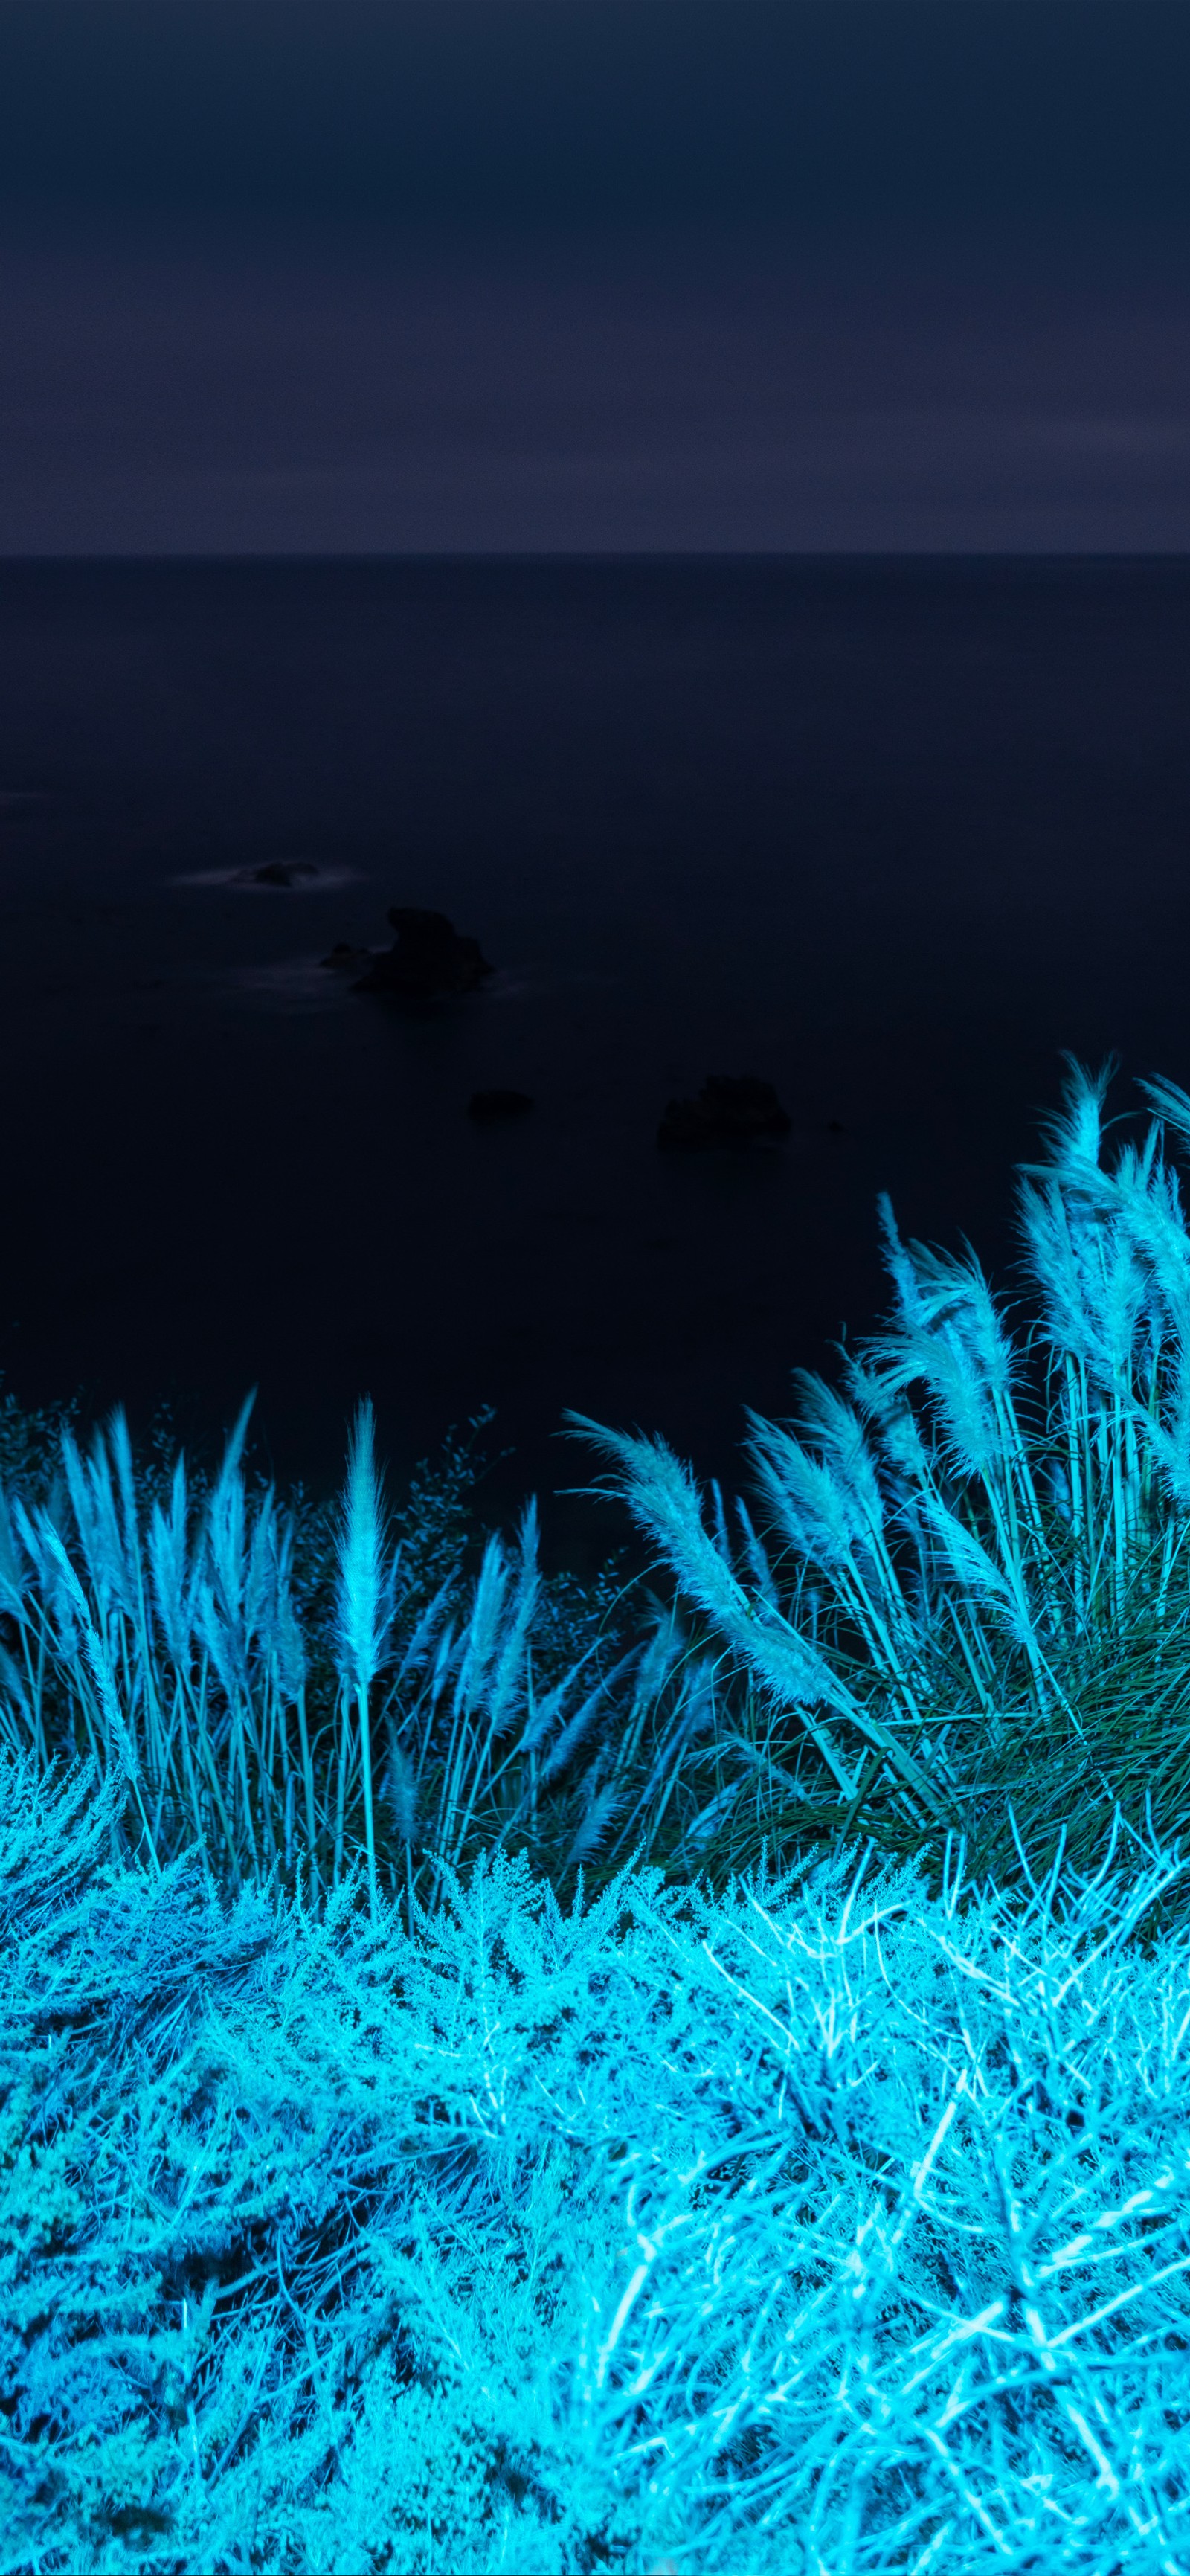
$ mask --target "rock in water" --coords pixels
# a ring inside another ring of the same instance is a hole
[[[310,883],[318,878],[320,871],[315,863],[299,860],[278,860],[268,862],[257,867],[239,871],[233,879],[234,883],[242,885],[257,885],[287,891]]]
[[[476,940],[456,932],[446,915],[420,907],[400,906],[389,909],[388,918],[397,935],[392,949],[379,954],[354,989],[385,994],[412,1001],[425,1001],[472,992],[492,971]]]
[[[697,1100],[675,1100],[668,1103],[658,1130],[657,1144],[666,1149],[698,1149],[724,1145],[739,1146],[755,1140],[774,1141],[788,1134],[792,1124],[772,1085],[752,1075],[708,1077]]]

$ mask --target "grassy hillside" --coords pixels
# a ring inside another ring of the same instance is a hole
[[[1153,1083],[1148,1125],[1108,1148],[1102,1082],[1074,1070],[1042,1164],[1021,1185],[1029,1303],[1012,1329],[974,1261],[904,1244],[884,1212],[894,1311],[830,1382],[803,1376],[792,1424],[749,1419],[753,1506],[704,1491],[665,1444],[572,1418],[655,1553],[650,1575],[545,1579],[532,1506],[512,1539],[473,1526],[465,1441],[388,1511],[362,1406],[338,1509],[282,1501],[245,1468],[246,1409],[213,1476],[158,1455],[137,1464],[119,1414],[81,1446],[70,1421],[0,1409],[0,1902],[4,1915],[0,2571],[382,2571],[849,2575],[1063,2567],[1109,2576],[1189,2570],[1190,1933],[1180,1846],[1190,1754],[1190,1244],[1167,1144],[1190,1145],[1190,1099]]]

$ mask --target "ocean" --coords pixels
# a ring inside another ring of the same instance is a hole
[[[1013,1177],[1059,1094],[1062,1053],[1121,1056],[1120,1111],[1149,1071],[1190,1085],[1190,568],[1181,558],[508,559],[11,562],[0,568],[0,1030],[4,1103],[0,1371],[26,1404],[79,1393],[88,1414],[123,1400],[142,1439],[164,1404],[180,1437],[209,1451],[255,1385],[257,1463],[323,1491],[338,1478],[352,1409],[369,1392],[394,1480],[489,1403],[487,1511],[539,1495],[548,1559],[586,1564],[622,1530],[617,1510],[568,1495],[597,1471],[589,1451],[563,1435],[563,1408],[663,1435],[702,1472],[741,1485],[744,1406],[788,1416],[796,1367],[831,1368],[833,1343],[869,1331],[885,1303],[876,1200],[887,1189],[904,1232],[955,1247],[965,1235],[1008,1296],[1018,1293]],[[382,947],[390,904],[435,907],[480,944],[494,971],[478,992],[412,1016],[320,964],[335,942]],[[792,1123],[784,1143],[679,1154],[656,1144],[665,1107],[721,1073],[771,1082]],[[490,1086],[522,1089],[534,1107],[515,1121],[477,1124],[468,1101]]]

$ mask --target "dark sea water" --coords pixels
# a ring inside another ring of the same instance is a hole
[[[488,1400],[498,1409],[489,1440],[516,1450],[488,1482],[493,1509],[536,1489],[555,1554],[618,1535],[619,1517],[552,1497],[595,1472],[586,1452],[557,1437],[563,1407],[664,1433],[705,1472],[734,1477],[745,1406],[788,1413],[793,1367],[824,1365],[843,1326],[862,1334],[882,1307],[875,1196],[888,1188],[905,1230],[954,1245],[965,1232],[1000,1282],[1013,1285],[1013,1164],[1031,1155],[1067,1049],[1190,1084],[1190,564],[1180,559],[11,564],[0,569],[0,963],[4,1208],[0,1369],[26,1402],[82,1391],[89,1409],[123,1398],[139,1428],[168,1400],[183,1436],[212,1438],[258,1385],[258,1459],[320,1486],[337,1477],[349,1412],[370,1391],[395,1474]],[[498,971],[482,994],[416,1019],[352,992],[317,964],[335,939],[382,945],[389,903],[429,904],[477,937]],[[654,1141],[664,1104],[721,1071],[771,1080],[794,1121],[785,1146],[744,1155],[664,1156]],[[515,1128],[481,1130],[465,1114],[475,1088],[519,1086],[537,1105]],[[276,858],[319,870],[289,892],[227,882]]]

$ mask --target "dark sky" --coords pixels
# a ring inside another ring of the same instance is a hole
[[[0,553],[721,549],[1186,549],[1190,540],[1190,17],[1180,0],[398,0],[0,0]]]

